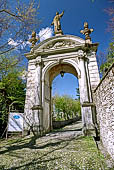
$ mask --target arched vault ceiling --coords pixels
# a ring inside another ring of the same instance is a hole
[[[70,73],[77,77],[78,77],[78,75],[75,69],[72,65],[68,64],[61,64],[57,65],[53,67],[49,70],[49,75],[50,81],[49,79],[50,84],[50,86],[52,82],[55,77],[60,74],[61,71],[64,71],[66,73]]]

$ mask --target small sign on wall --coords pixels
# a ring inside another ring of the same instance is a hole
[[[22,132],[23,130],[23,118],[24,114],[22,113],[14,113],[10,112],[9,114],[8,123],[8,127],[7,131],[10,132]]]

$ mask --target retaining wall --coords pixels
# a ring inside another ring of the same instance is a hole
[[[70,124],[75,122],[81,120],[81,117],[76,116],[74,119],[70,119],[65,121],[53,121],[52,124],[54,129],[58,129]]]
[[[108,152],[112,158],[113,160],[114,158],[114,62],[113,64],[109,69],[106,74],[98,85],[93,94],[94,100],[96,107],[97,117],[97,121],[99,125],[100,131],[100,138],[104,147]]]

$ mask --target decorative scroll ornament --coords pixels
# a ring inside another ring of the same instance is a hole
[[[80,45],[80,43],[71,41],[59,41],[55,42],[56,43],[46,45],[43,49],[56,49],[63,48],[74,47],[78,45]]]

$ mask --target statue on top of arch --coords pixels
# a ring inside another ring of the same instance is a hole
[[[59,35],[63,34],[62,30],[61,29],[61,25],[60,20],[63,15],[64,15],[64,10],[60,15],[59,12],[56,12],[56,16],[54,18],[52,23],[50,24],[53,25],[54,25],[54,31],[55,35],[61,34]]]

